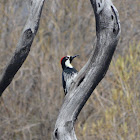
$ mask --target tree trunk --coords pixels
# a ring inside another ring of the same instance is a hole
[[[26,59],[30,51],[31,46],[38,29],[39,25],[40,17],[41,17],[42,9],[45,0],[33,0],[29,2],[30,13],[28,19],[22,32],[18,43],[15,51],[13,55],[7,65],[3,72],[1,77],[0,80],[0,97],[4,91],[11,82],[15,75],[22,65]]]
[[[93,91],[99,83],[104,77],[107,71],[118,42],[121,30],[120,27],[119,17],[118,12],[114,5],[112,4],[111,0],[90,0],[94,11],[96,23],[96,29],[97,41],[95,51],[92,52],[90,57],[88,61],[85,65],[80,71],[77,76],[74,80],[71,86],[71,89],[64,99],[64,102],[60,110],[55,126],[53,137],[54,140],[77,140],[74,129],[74,125],[77,118],[81,110],[92,93]]]

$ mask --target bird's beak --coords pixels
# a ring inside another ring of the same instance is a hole
[[[76,55],[71,57],[73,58],[73,59],[78,56],[80,55]]]
[[[70,62],[72,62],[72,60],[76,57],[80,55],[74,55],[76,56],[71,56]]]

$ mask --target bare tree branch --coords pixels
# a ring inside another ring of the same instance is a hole
[[[53,137],[54,140],[77,140],[74,130],[74,124],[81,110],[92,93],[93,91],[105,75],[107,71],[118,42],[121,30],[120,27],[119,17],[118,12],[114,5],[112,4],[111,0],[90,0],[92,6],[94,10],[96,22],[96,28],[97,42],[96,46],[95,51],[92,52],[90,57],[88,61],[85,65],[80,71],[77,76],[74,80],[70,91],[65,97],[64,102],[59,113],[55,126]]]
[[[22,32],[18,43],[15,51],[13,55],[7,65],[3,72],[3,73],[0,79],[0,96],[1,96],[3,92],[11,82],[15,75],[22,65],[27,57],[30,51],[30,47],[31,47],[33,41],[38,29],[39,25],[39,23],[43,6],[45,0],[31,0],[30,5],[30,13],[28,19]]]

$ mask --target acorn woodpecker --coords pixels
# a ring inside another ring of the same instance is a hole
[[[62,75],[62,82],[64,90],[65,96],[67,94],[70,88],[71,84],[72,83],[74,78],[77,76],[78,72],[71,64],[72,60],[76,57],[80,55],[70,56],[68,55],[61,58],[61,60],[62,70],[63,68]]]

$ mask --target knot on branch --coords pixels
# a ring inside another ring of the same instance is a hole
[[[73,121],[66,121],[64,125],[62,124],[55,129],[53,137],[55,140],[61,140],[62,139],[67,140],[71,140],[71,139],[75,140],[76,139],[72,139],[75,138],[73,136],[75,135],[72,135],[74,132],[74,125]],[[72,136],[72,138],[70,137]]]
[[[31,28],[30,28],[26,30],[25,30],[23,34],[23,38],[26,39],[30,39],[31,38],[33,33],[32,32]]]
[[[98,15],[101,11],[102,11],[104,7],[104,2],[105,4],[104,0],[90,0],[91,3],[94,9],[94,12],[95,10]]]
[[[27,29],[23,32],[21,40],[22,41],[18,42],[22,44],[21,48],[22,48],[26,47],[31,46],[34,36],[33,32],[32,31],[30,27],[29,29]],[[20,49],[20,48],[19,47],[19,49]]]
[[[57,128],[54,133],[56,139],[58,139],[58,128]]]
[[[103,9],[104,7],[104,0],[96,0],[96,4],[97,10],[96,11],[98,15]]]
[[[65,126],[66,131],[71,132],[71,131],[73,128],[73,121],[67,121],[64,126]]]
[[[120,32],[120,26],[119,15],[117,10],[113,4],[111,7],[113,15],[112,13],[111,18],[113,22],[114,19],[114,22],[113,33],[119,34],[117,33]]]

